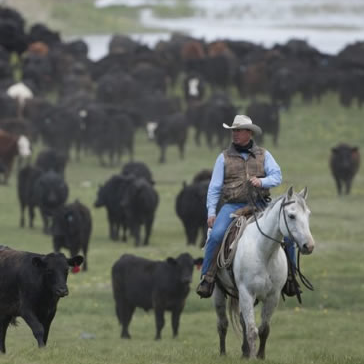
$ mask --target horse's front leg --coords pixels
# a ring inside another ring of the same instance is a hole
[[[256,340],[258,336],[258,330],[255,323],[254,306],[255,297],[252,297],[246,289],[245,287],[239,287],[239,302],[240,314],[242,315],[243,323],[242,321],[243,331],[245,326],[244,340],[242,348],[244,358],[245,357],[252,358],[256,358]],[[246,345],[245,339],[248,343]]]
[[[278,292],[277,294],[269,296],[263,304],[261,315],[261,324],[259,328],[259,340],[260,342],[258,352],[257,354],[258,358],[263,359],[265,358],[265,350],[266,342],[268,338],[270,331],[270,326],[269,324],[274,311],[279,301],[280,293]]]
[[[243,336],[243,340],[242,349],[243,357],[248,358],[249,358],[250,354],[250,350],[249,345],[247,339],[247,334],[246,327],[242,313],[240,313],[240,321],[242,329]]]
[[[226,313],[226,299],[224,295],[217,285],[215,285],[213,296],[214,303],[217,316],[217,330],[219,335],[220,343],[220,355],[226,355],[226,347],[225,343],[228,326],[228,321]]]

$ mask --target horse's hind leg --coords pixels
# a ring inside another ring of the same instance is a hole
[[[219,335],[220,343],[220,355],[226,355],[226,347],[225,343],[228,326],[228,321],[226,313],[226,299],[224,295],[220,289],[215,284],[214,297],[213,295],[215,308],[217,316],[217,330]]]

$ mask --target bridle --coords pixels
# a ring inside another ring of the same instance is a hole
[[[251,192],[250,194],[249,192],[249,203],[252,207],[253,214],[256,225],[259,232],[265,237],[281,245],[285,243],[270,236],[263,232],[258,222],[258,218],[256,212],[256,210],[262,212],[264,211],[264,208],[262,209],[253,197]],[[297,242],[294,238],[289,228],[287,220],[286,213],[284,209],[284,207],[289,205],[293,203],[295,203],[295,201],[286,201],[286,197],[284,197],[280,207],[279,213],[278,224],[280,224],[280,219],[282,211],[283,213],[284,220],[289,236],[289,238],[299,247],[298,243]],[[260,193],[261,192],[257,191],[259,196],[263,202],[263,206],[266,207],[267,203]]]

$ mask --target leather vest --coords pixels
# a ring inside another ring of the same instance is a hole
[[[229,148],[223,151],[224,159],[224,182],[222,192],[222,199],[224,203],[247,203],[250,201],[247,181],[252,177],[265,177],[264,165],[265,153],[265,149],[258,146],[253,141],[253,146],[250,150],[254,153],[255,157],[250,154],[246,160],[238,153],[232,143]],[[269,189],[260,188],[259,191],[263,197],[270,196]]]

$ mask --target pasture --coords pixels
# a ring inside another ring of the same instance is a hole
[[[107,236],[107,223],[105,210],[92,208],[98,186],[114,173],[118,173],[122,167],[101,168],[95,156],[83,156],[81,164],[72,160],[65,170],[70,189],[69,202],[77,198],[92,209],[93,229],[89,251],[89,272],[69,275],[69,296],[60,300],[56,317],[52,324],[47,348],[39,350],[28,326],[20,319],[17,327],[10,327],[7,336],[7,354],[0,357],[0,363],[29,364],[35,363],[70,364],[118,363],[133,364],[197,363],[202,364],[241,362],[241,339],[230,327],[227,338],[227,357],[219,357],[215,313],[210,300],[202,300],[193,292],[199,280],[199,272],[195,270],[193,282],[181,320],[179,338],[172,339],[170,316],[166,314],[166,322],[161,341],[154,341],[155,326],[153,313],[137,309],[130,326],[131,340],[120,340],[120,328],[115,315],[110,276],[111,266],[125,252],[153,259],[164,259],[188,250],[195,258],[204,254],[198,247],[186,246],[183,228],[174,211],[175,198],[184,180],[190,182],[194,174],[203,168],[212,168],[220,147],[208,150],[204,142],[200,148],[196,146],[190,133],[184,161],[179,161],[176,146],[167,149],[167,164],[158,164],[159,151],[155,144],[147,140],[145,131],[139,130],[137,135],[135,160],[147,163],[153,173],[160,200],[149,247],[135,248],[131,239],[126,243],[110,241]],[[306,364],[311,363],[364,363],[364,348],[362,341],[364,314],[363,212],[364,194],[364,170],[363,166],[354,180],[351,196],[338,196],[328,165],[330,148],[340,142],[347,142],[362,148],[364,144],[363,110],[356,107],[345,109],[339,105],[336,95],[326,95],[320,104],[304,105],[300,98],[295,98],[291,110],[281,112],[281,130],[278,147],[273,147],[270,136],[266,136],[264,146],[269,149],[282,168],[284,183],[272,191],[273,197],[283,193],[292,184],[297,191],[307,185],[309,190],[308,204],[312,211],[311,230],[316,241],[316,249],[311,256],[301,257],[302,270],[315,287],[314,293],[304,289],[302,306],[293,297],[281,302],[272,319],[271,331],[266,350],[266,363]],[[7,186],[0,186],[0,212],[1,244],[17,249],[45,253],[52,251],[51,238],[42,234],[40,217],[37,210],[34,230],[19,228],[19,209],[17,201],[15,172]]]

